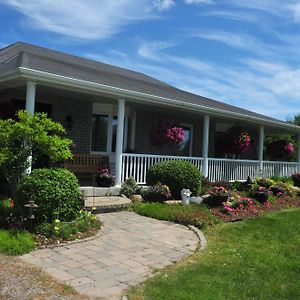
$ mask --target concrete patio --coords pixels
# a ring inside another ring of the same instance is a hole
[[[196,234],[185,226],[140,216],[131,212],[122,211],[97,215],[103,223],[102,235],[96,239],[54,248],[37,250],[20,258],[26,261],[40,267],[55,278],[73,286],[78,292],[90,296],[113,300],[121,297],[128,288],[137,284],[153,274],[154,270],[161,269],[178,261],[190,254],[197,248],[199,240]]]

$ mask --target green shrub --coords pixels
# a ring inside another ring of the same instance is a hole
[[[0,199],[0,227],[4,228],[8,227],[8,219],[9,219],[11,215],[16,213],[15,205],[14,201],[11,198],[5,197],[1,198]]]
[[[136,194],[140,193],[140,188],[134,179],[135,178],[129,177],[131,178],[126,179],[126,181],[122,183],[121,187],[120,194],[123,194],[129,198],[133,195]]]
[[[295,173],[297,174],[293,174],[291,177],[292,180],[295,186],[300,187],[300,173]]]
[[[66,169],[58,168],[54,168],[50,169],[34,169],[31,174],[23,177],[23,178],[18,186],[18,199],[21,205],[23,205],[30,200],[34,200],[39,207],[34,212],[38,223],[51,222],[55,219],[59,219],[62,221],[70,221],[76,218],[82,206],[82,201],[79,189],[78,181],[74,174]]]
[[[10,231],[4,230],[0,230],[0,253],[1,253],[9,255],[20,255],[29,252],[35,248],[35,242],[31,234],[25,231],[16,231],[12,230]]]
[[[173,198],[177,199],[181,199],[181,190],[184,188],[188,189],[195,194],[199,194],[201,189],[201,184],[202,178],[201,173],[196,166],[188,162],[179,160],[177,161],[169,161],[158,163],[152,166],[147,172],[146,181],[148,185],[153,185],[159,183],[166,185],[169,187]]]

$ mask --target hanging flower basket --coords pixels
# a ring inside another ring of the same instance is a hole
[[[274,141],[270,143],[266,146],[266,152],[270,159],[273,160],[286,160],[290,159],[295,150],[293,143],[283,139],[275,141]]]
[[[156,146],[171,145],[177,146],[179,147],[183,142],[184,144],[184,129],[178,125],[174,122],[163,122],[158,125],[158,126],[153,128],[150,133],[150,138],[151,144]]]
[[[239,127],[233,127],[228,130],[227,135],[227,152],[233,154],[239,155],[248,152],[250,148],[251,142],[251,138],[248,132],[247,132],[243,129]]]

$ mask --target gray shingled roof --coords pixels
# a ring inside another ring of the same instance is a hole
[[[170,85],[155,79],[142,73],[131,71],[126,69],[103,63],[48,49],[22,42],[18,42],[0,50],[0,74],[5,71],[16,69],[20,67],[28,68],[82,80],[103,84],[109,86],[147,94],[171,99],[193,104],[197,104],[206,107],[245,115],[269,121],[285,123],[276,119],[230,105],[181,90]]]

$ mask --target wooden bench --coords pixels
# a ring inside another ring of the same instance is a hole
[[[95,155],[78,153],[74,153],[76,154],[73,154],[73,159],[65,160],[64,163],[64,167],[69,170],[76,174],[78,177],[82,175],[90,175],[94,183],[96,174],[99,173],[101,167],[105,166],[103,165],[108,165],[108,158]]]

